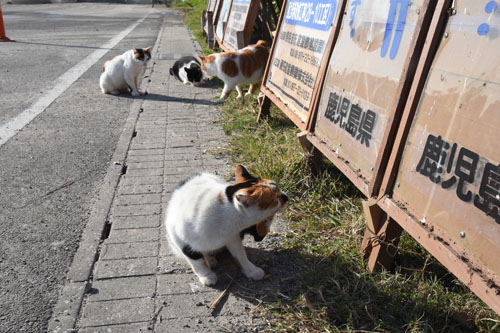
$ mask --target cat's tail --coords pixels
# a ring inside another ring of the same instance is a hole
[[[174,230],[171,230],[168,225],[166,221],[165,224],[167,237],[167,241],[171,250],[175,255],[179,257],[183,257],[182,249],[178,247],[178,242],[174,234]]]

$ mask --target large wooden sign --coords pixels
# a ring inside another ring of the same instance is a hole
[[[461,0],[455,2],[455,8],[441,36],[441,41],[420,98],[416,99],[415,115],[406,126],[409,131],[400,163],[389,168],[388,172],[398,171],[390,195],[380,201],[378,205],[415,237],[448,268],[500,315],[500,150],[498,145],[500,141],[500,42],[500,10],[496,1]],[[402,128],[397,136],[402,137],[406,129]]]
[[[397,120],[403,110],[414,71],[410,66],[418,61],[435,5],[434,0],[375,0],[369,1],[349,0],[339,36],[329,60],[328,70],[320,97],[316,120],[310,140],[316,146],[340,168],[368,198],[378,189],[398,124]]]
[[[324,63],[329,54],[333,41],[338,19],[344,7],[344,0],[288,0],[284,5],[277,34],[275,39],[261,89],[269,99],[279,106],[294,122],[300,129],[305,129],[317,88],[322,80],[322,71],[325,67]]]
[[[222,48],[226,50],[237,50],[249,44],[253,30],[253,26],[259,9],[260,0],[233,0],[233,2],[228,17],[226,29],[221,45]]]

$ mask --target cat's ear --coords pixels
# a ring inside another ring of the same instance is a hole
[[[247,207],[250,205],[251,201],[251,200],[250,196],[245,194],[241,192],[237,193],[235,195],[236,200],[242,204],[243,206]]]
[[[148,47],[143,49],[144,51],[150,53],[151,49],[152,51],[152,46],[150,46]]]
[[[236,167],[236,171],[235,173],[236,177],[236,181],[237,183],[241,182],[252,181],[256,180],[256,177],[252,176],[243,165],[239,165]]]
[[[135,54],[138,53],[138,49],[134,47],[132,48],[134,49],[132,49]]]

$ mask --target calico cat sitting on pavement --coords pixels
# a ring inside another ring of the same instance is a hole
[[[202,72],[199,60],[195,57],[191,56],[184,56],[177,60],[174,64],[170,70],[170,75],[174,76],[178,79],[185,84],[191,84],[195,86],[201,82],[203,78],[203,72]]]
[[[251,94],[255,91],[257,84],[261,81],[269,55],[265,40],[260,40],[254,45],[250,45],[244,48],[234,52],[223,52],[200,57],[201,67],[204,72],[208,75],[215,75],[221,79],[225,84],[221,95],[217,102],[222,102],[228,97],[232,90],[236,87],[239,99],[243,99],[242,85],[246,84],[250,84],[250,88],[246,95]]]
[[[151,58],[151,53],[152,46],[142,49],[134,48],[118,56],[112,58],[106,61],[102,69],[102,73],[100,77],[100,88],[104,94],[115,94],[131,92],[132,96],[139,96],[142,94],[139,90],[148,62]]]
[[[244,274],[251,279],[258,280],[264,278],[264,271],[250,262],[247,257],[242,242],[243,234],[248,233],[253,234],[256,240],[262,239],[268,231],[269,225],[275,213],[283,207],[288,199],[286,195],[280,191],[275,182],[271,180],[253,177],[241,164],[236,167],[236,180],[235,184],[230,184],[211,174],[205,173],[195,175],[181,183],[172,193],[167,207],[165,224],[169,243],[174,253],[186,259],[203,285],[214,285],[217,281],[217,276],[211,269],[215,260],[210,254],[225,246],[240,265]]]

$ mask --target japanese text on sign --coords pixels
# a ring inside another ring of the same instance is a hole
[[[441,184],[442,189],[451,189],[455,188],[457,197],[462,201],[468,203],[473,202],[474,206],[484,212],[487,216],[491,216],[496,222],[500,224],[500,165],[495,165],[487,161],[484,167],[481,178],[478,194],[473,194],[466,186],[474,183],[480,160],[480,156],[476,153],[464,147],[457,151],[458,147],[456,143],[451,144],[443,140],[440,136],[436,136],[429,134],[420,160],[415,170],[436,184]],[[450,178],[445,179],[445,176]]]
[[[292,45],[297,46],[304,49],[312,51],[316,53],[322,53],[326,45],[326,41],[319,39],[299,34],[292,32],[287,31],[280,34],[280,39]]]
[[[377,114],[370,110],[364,111],[359,105],[351,103],[349,99],[342,97],[332,91],[329,96],[328,104],[326,108],[324,116],[329,120],[343,129],[362,144],[366,144],[366,147],[370,147],[370,141],[372,137],[373,131],[376,124]]]
[[[329,29],[331,25],[337,9],[337,0],[321,0],[311,1],[291,0],[288,5],[285,17],[285,22],[290,24],[303,26],[318,30],[322,30],[325,31]]]

